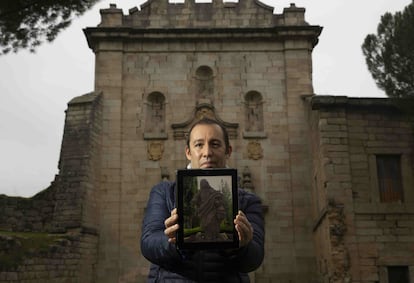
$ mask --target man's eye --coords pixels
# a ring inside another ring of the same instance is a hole
[[[219,148],[221,145],[221,143],[214,143],[211,145],[215,148]]]
[[[197,148],[202,147],[202,143],[197,143],[193,145],[195,146],[193,147],[195,147]]]

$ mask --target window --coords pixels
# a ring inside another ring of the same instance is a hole
[[[407,266],[389,266],[388,268],[387,266],[388,276],[388,282],[391,283],[410,283],[409,276],[409,271]]]
[[[379,188],[380,198],[380,202],[403,202],[403,195],[401,167],[401,155],[376,155],[377,167],[377,172]]]

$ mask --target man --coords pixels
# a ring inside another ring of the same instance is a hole
[[[264,257],[264,226],[260,198],[239,188],[238,194],[240,211],[234,220],[234,224],[238,234],[240,247],[236,250],[230,250],[178,251],[175,246],[176,240],[175,236],[178,229],[178,217],[175,205],[175,182],[162,182],[154,187],[151,192],[143,222],[141,241],[141,253],[152,263],[147,282],[226,282],[230,283],[237,282],[250,282],[247,273],[253,271],[259,267]],[[227,131],[221,124],[214,120],[204,118],[194,124],[189,131],[185,151],[186,157],[190,161],[189,168],[225,168],[227,160],[232,152]]]

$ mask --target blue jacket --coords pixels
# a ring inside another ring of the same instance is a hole
[[[165,228],[164,220],[170,216],[172,211],[175,207],[175,182],[161,182],[151,190],[143,222],[141,241],[141,253],[152,263],[149,271],[148,282],[167,282],[171,283],[188,282],[249,282],[248,272],[254,271],[261,265],[264,255],[264,225],[261,202],[257,196],[242,189],[238,190],[239,209],[245,213],[254,230],[253,239],[248,245],[232,252],[226,251],[214,251],[208,250],[187,252],[183,254],[178,252],[175,245],[168,242],[168,238],[164,233]]]

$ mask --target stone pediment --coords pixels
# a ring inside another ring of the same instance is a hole
[[[175,123],[171,125],[173,132],[174,139],[185,139],[189,129],[196,122],[200,120],[205,117],[216,120],[220,123],[227,129],[230,139],[237,138],[238,123],[232,123],[224,121],[216,114],[214,106],[207,102],[198,103],[194,110],[193,115],[187,121],[180,123]]]
[[[304,26],[308,25],[304,18],[305,9],[296,7],[293,3],[289,8],[284,9],[283,14],[273,14],[274,8],[263,3],[258,0],[240,0],[237,2],[226,2],[222,0],[213,0],[209,2],[198,3],[193,0],[186,0],[182,3],[171,3],[167,0],[149,0],[141,5],[139,10],[137,7],[129,9],[129,15],[124,15],[121,9],[114,4],[110,4],[110,9],[100,9],[102,18],[99,27],[124,27],[140,29],[197,29],[201,28],[218,29],[268,28],[289,25],[289,26],[296,25]]]
[[[273,8],[257,0],[240,0],[236,2],[223,2],[223,0],[213,0],[209,3],[197,3],[193,0],[186,0],[182,3],[171,3],[166,0],[149,0],[141,5],[140,10],[136,7],[129,9],[129,15],[124,15],[122,9],[111,3],[109,8],[100,10],[101,16],[101,21],[97,28],[84,28],[89,47],[96,52],[100,49],[110,47],[118,50],[122,45],[108,45],[106,40],[128,43],[129,51],[142,51],[140,44],[144,42],[169,41],[206,41],[240,40],[253,42],[257,39],[264,40],[278,41],[288,38],[301,38],[313,41],[313,46],[317,44],[318,38],[322,28],[318,26],[312,26],[307,23],[304,16],[305,10],[292,4],[288,8],[284,8],[282,14],[273,14]]]
[[[207,27],[214,28],[228,28],[257,27],[274,26],[276,19],[273,13],[273,7],[267,5],[257,0],[240,0],[237,2],[225,2],[222,0],[212,0],[211,2],[197,3],[193,0],[186,0],[182,3],[169,3],[168,0],[149,0],[141,5],[140,10],[136,8],[129,10],[130,15],[129,19],[131,25],[135,27],[162,28],[174,27],[175,28]]]

